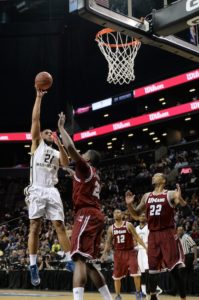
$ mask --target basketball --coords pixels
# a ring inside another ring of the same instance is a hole
[[[52,85],[53,81],[53,79],[50,73],[44,71],[39,73],[38,73],[35,78],[35,84],[36,88],[40,89],[41,90],[45,90],[49,89]]]

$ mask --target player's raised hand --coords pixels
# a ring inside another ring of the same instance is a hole
[[[62,111],[59,115],[58,126],[58,128],[63,127],[64,127],[65,122],[66,118],[64,113]]]
[[[130,190],[128,190],[125,194],[125,200],[127,205],[133,203],[135,196],[135,194],[134,196]]]
[[[36,92],[36,96],[40,98],[43,98],[44,95],[47,94],[47,91],[42,91],[44,90],[38,89],[35,85]]]
[[[176,184],[176,191],[175,189],[176,198],[179,198],[177,199],[181,198],[181,189],[179,184]]]

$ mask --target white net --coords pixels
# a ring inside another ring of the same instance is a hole
[[[108,29],[101,30],[96,36],[96,40],[101,51],[105,57],[108,63],[108,70],[109,68],[107,80],[110,83],[123,85],[124,83],[128,84],[135,79],[134,70],[134,64],[135,58],[139,49],[141,45],[140,41],[129,36],[115,31],[111,29],[107,28]]]

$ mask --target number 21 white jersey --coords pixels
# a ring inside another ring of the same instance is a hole
[[[31,157],[30,170],[30,184],[40,186],[49,187],[53,187],[58,181],[58,175],[57,175],[59,167],[59,151],[58,151],[47,145],[44,141],[45,140],[41,140],[40,144],[32,155]]]

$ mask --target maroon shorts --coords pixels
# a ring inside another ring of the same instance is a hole
[[[79,254],[89,259],[93,259],[97,258],[100,254],[100,247],[101,237],[104,226],[104,216],[102,212],[94,208],[83,208],[78,211],[75,217],[71,240],[71,257],[75,254]]]
[[[116,279],[121,279],[129,274],[131,275],[129,276],[139,276],[140,274],[137,259],[137,252],[134,250],[116,250],[114,254],[114,262],[113,279],[118,280]]]
[[[164,229],[166,230],[158,231],[153,231],[149,233],[148,242],[148,251],[149,271],[152,273],[156,273],[160,271],[161,265],[163,265],[170,270],[172,270],[175,266],[179,264],[183,264],[184,258],[184,257],[181,244],[179,238],[178,238],[174,229]]]

